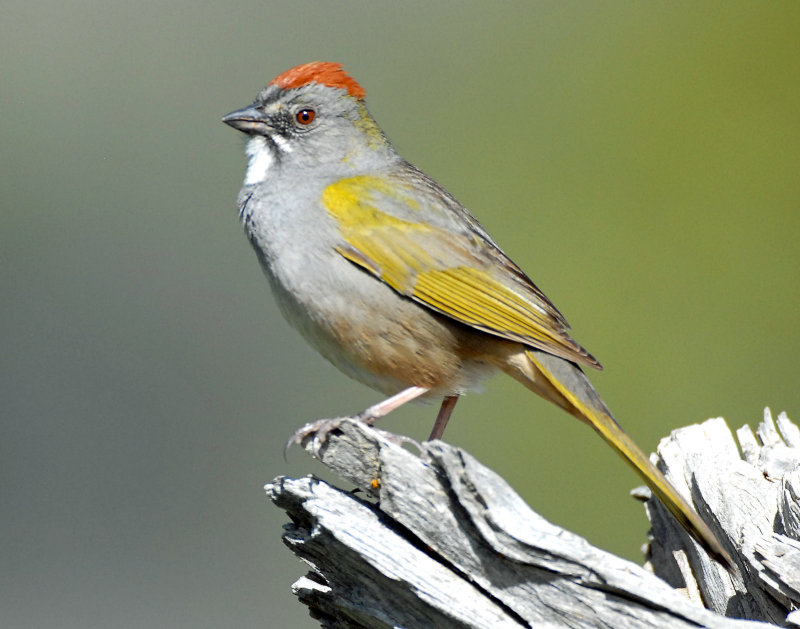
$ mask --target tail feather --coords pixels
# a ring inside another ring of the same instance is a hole
[[[572,413],[588,424],[624,459],[628,462],[677,520],[698,542],[709,554],[729,569],[733,569],[733,562],[708,526],[618,424],[581,369],[570,361],[536,350],[527,350],[525,354],[547,381],[550,386],[545,397],[551,399],[555,390],[568,404]],[[514,376],[540,395],[541,378],[523,380],[517,372]]]

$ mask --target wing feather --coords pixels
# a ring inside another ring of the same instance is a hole
[[[327,211],[338,223],[344,243],[337,249],[341,255],[387,284],[397,292],[463,324],[499,337],[520,342],[582,364],[599,367],[599,363],[568,334],[566,321],[528,277],[487,238],[475,219],[452,221],[452,214],[437,221],[423,221],[420,209],[433,206],[416,196],[413,188],[394,180],[371,176],[358,176],[337,181],[324,190],[322,200]]]

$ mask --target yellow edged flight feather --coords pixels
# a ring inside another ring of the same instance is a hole
[[[580,364],[599,367],[599,363],[566,333],[566,321],[528,278],[502,252],[476,232],[462,229],[461,233],[432,224],[413,220],[421,201],[412,197],[413,191],[375,176],[357,176],[340,180],[326,187],[321,199],[328,212],[337,222],[346,245],[337,248],[340,254],[371,273],[400,293],[432,309],[479,330],[541,349]],[[378,210],[377,206],[396,208],[396,215]],[[497,273],[498,268],[508,272]]]

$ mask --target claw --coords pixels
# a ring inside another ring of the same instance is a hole
[[[301,445],[308,436],[313,434],[312,451],[312,455],[318,458],[320,449],[327,439],[328,434],[333,431],[338,429],[346,418],[341,417],[332,419],[321,419],[310,422],[306,424],[296,431],[288,440],[284,448],[284,459],[287,459],[289,450],[295,445]]]
[[[288,452],[293,445],[301,445],[305,438],[313,433],[312,454],[318,458],[320,448],[324,445],[328,434],[334,430],[338,429],[346,418],[341,417],[333,419],[321,419],[306,424],[293,434],[284,447],[284,460],[288,458]],[[412,386],[371,407],[350,419],[361,422],[371,426],[380,418],[402,405],[429,392],[428,388]],[[457,395],[447,399],[457,399]],[[451,402],[450,411],[455,402]]]
[[[420,452],[424,451],[421,443],[413,438],[402,435],[396,434],[376,428],[373,428],[381,437],[394,444],[402,447],[406,445],[411,445]]]

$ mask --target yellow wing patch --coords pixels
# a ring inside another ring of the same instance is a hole
[[[567,334],[564,327],[541,301],[535,286],[527,287],[509,273],[504,283],[504,268],[494,251],[492,257],[485,252],[489,246],[475,234],[454,232],[431,224],[404,219],[377,209],[378,203],[410,218],[420,210],[420,202],[411,196],[413,192],[378,177],[358,176],[332,183],[323,192],[322,201],[330,215],[337,221],[346,244],[336,249],[342,256],[376,276],[399,293],[462,323],[500,337],[521,342],[577,362],[596,366],[597,362]]]
[[[512,338],[540,346],[544,345],[563,344],[562,339],[556,335],[548,315],[515,292],[493,278],[487,271],[463,266],[448,269],[427,271],[418,275],[414,295],[444,313],[462,322],[507,338]]]

